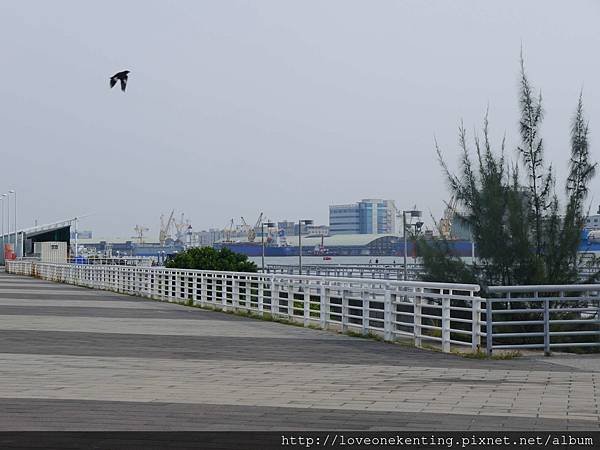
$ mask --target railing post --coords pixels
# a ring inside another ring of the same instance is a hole
[[[273,317],[275,318],[279,316],[279,297],[278,286],[275,280],[275,275],[273,275],[271,279],[271,312]]]
[[[545,356],[550,356],[550,318],[549,307],[550,299],[547,297],[543,299],[544,305],[544,352]],[[538,298],[538,290],[534,294],[534,298]],[[562,292],[561,295],[562,297]]]
[[[203,272],[201,272],[197,275],[199,279],[199,298],[197,298],[197,303],[198,301],[201,307],[206,305],[207,303],[207,291],[206,274]]]
[[[196,305],[197,303],[197,299],[198,279],[198,273],[193,272],[192,275],[192,305]]]
[[[326,287],[325,280],[321,277],[320,288],[320,316],[319,314],[320,322],[320,326],[323,330],[327,327],[328,311],[328,305],[327,307],[328,299],[328,288]]]
[[[258,280],[257,303],[257,307],[259,316],[263,318],[264,312],[264,285],[266,282],[264,273],[256,279]],[[268,274],[268,270],[267,268],[267,272]]]
[[[130,291],[131,294],[136,295],[140,292],[141,288],[141,271],[136,267],[134,267],[131,272],[132,274],[131,280],[132,279]]]
[[[293,320],[294,314],[294,289],[293,282],[289,281],[287,292],[287,312],[288,318],[289,320]]]
[[[186,273],[184,269],[179,269],[176,273],[174,300],[177,304],[185,303],[186,299]]]
[[[184,277],[183,292],[184,302],[187,303],[191,300],[193,305],[193,272],[189,271],[184,272]]]
[[[158,298],[159,300],[164,301],[165,299],[165,291],[166,273],[166,269],[160,269],[160,272],[156,280],[156,286]]]
[[[472,298],[471,304],[472,310],[472,325],[471,329],[472,343],[471,341],[472,351],[474,352],[478,351],[480,347],[481,318],[481,300],[479,297],[475,297],[473,291],[470,291],[470,295]]]
[[[599,322],[600,320],[600,291],[595,291],[596,299],[596,307],[597,305],[596,312],[596,318]],[[597,339],[600,343],[600,336],[598,336]]]
[[[485,299],[486,305],[486,352],[488,356],[491,356],[493,352],[493,320],[492,301],[489,297]]]
[[[231,275],[232,291],[232,303],[233,311],[237,313],[240,308],[240,296],[239,281],[235,275]]]
[[[150,270],[148,274],[149,292],[149,298],[154,299],[155,299],[157,295],[156,288],[157,290],[156,281],[158,274],[158,270],[154,269],[156,270]]]
[[[362,334],[366,336],[369,332],[369,315],[370,299],[367,291],[363,289],[361,292],[361,301],[362,309],[361,307],[362,317]]]
[[[204,282],[206,285],[206,298],[207,302],[210,302],[215,308],[217,305],[217,301],[216,284],[215,277],[214,273],[207,272],[205,273]],[[208,294],[209,285],[210,287],[210,297]]]
[[[394,332],[395,328],[393,322],[394,317],[393,310],[393,303],[391,289],[390,285],[386,283],[385,287],[384,298],[384,341],[393,341],[394,337]]]
[[[423,289],[421,288],[419,289],[415,289],[415,295],[413,303],[413,337],[415,345],[418,349],[422,347],[422,296]]]
[[[342,299],[341,324],[342,332],[345,332],[344,333],[348,331],[348,304],[347,291],[344,287],[342,290]]]
[[[221,301],[222,307],[224,311],[228,311],[227,294],[227,281],[224,277],[219,274],[215,278],[216,282],[220,281],[221,287]]]
[[[305,327],[309,325],[310,321],[310,281],[306,281],[307,284],[304,289],[303,296],[303,323]]]
[[[450,320],[451,316],[450,304],[451,300],[450,297],[443,297],[442,300],[442,350],[445,354],[450,352],[450,346],[451,332],[450,334],[451,322]],[[454,295],[452,289],[448,290],[450,296]]]

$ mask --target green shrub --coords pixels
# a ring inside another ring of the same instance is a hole
[[[192,248],[178,254],[167,261],[166,266],[168,268],[193,269],[204,270],[242,272],[247,272],[256,273],[258,269],[255,263],[249,261],[247,256],[237,253],[225,248],[217,250],[210,247],[204,247],[202,248]]]

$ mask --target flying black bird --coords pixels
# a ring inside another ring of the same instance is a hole
[[[120,81],[121,89],[124,93],[125,92],[128,79],[128,74],[131,72],[128,70],[124,70],[126,71],[119,72],[114,75],[110,78],[110,87],[113,88],[117,82],[118,79]]]

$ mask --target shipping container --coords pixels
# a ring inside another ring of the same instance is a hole
[[[35,253],[39,253],[41,262],[54,263],[67,263],[67,242],[40,242],[35,244]]]

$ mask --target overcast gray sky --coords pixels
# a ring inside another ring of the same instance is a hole
[[[592,134],[592,155],[598,160],[600,120],[600,5],[596,0],[562,1],[422,1],[226,1],[1,1],[0,6],[0,144],[1,160],[0,191],[18,189],[20,225],[52,221],[83,213],[94,213],[83,225],[102,235],[132,236],[135,224],[147,225],[157,234],[160,213],[174,208],[190,216],[195,230],[224,225],[233,217],[254,221],[261,210],[274,219],[314,217],[320,224],[328,222],[328,205],[372,197],[394,198],[399,208],[418,207],[439,216],[449,195],[434,155],[434,134],[454,166],[458,157],[456,129],[461,117],[468,128],[478,126],[489,103],[492,134],[499,139],[506,132],[511,156],[517,141],[517,89],[519,48],[523,41],[529,78],[543,91],[546,113],[543,130],[548,159],[555,163],[562,184],[568,157],[570,122],[581,87]],[[126,94],[108,87],[108,76],[124,68],[132,71]],[[593,181],[594,210],[600,201],[600,179]]]

